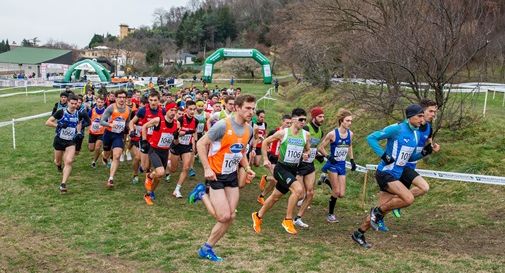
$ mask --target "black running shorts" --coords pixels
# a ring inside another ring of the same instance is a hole
[[[148,156],[151,163],[151,166],[155,168],[163,167],[165,170],[167,166],[168,156],[169,152],[168,149],[159,149],[152,147],[149,149]]]
[[[280,191],[283,195],[289,192],[289,189],[292,183],[296,181],[297,170],[296,166],[291,167],[278,162],[275,166],[273,175],[277,182],[276,185],[276,189]]]
[[[223,189],[226,187],[232,187],[230,188],[238,187],[238,176],[237,172],[235,172],[225,175],[216,174],[217,180],[215,181],[206,180],[206,184],[210,185],[211,188],[215,190]]]
[[[388,192],[390,192],[386,189],[388,188],[388,183],[395,181],[399,181],[408,189],[410,189],[412,182],[419,174],[414,170],[410,168],[406,167],[405,167],[400,178],[401,179],[397,179],[387,172],[377,171],[376,172],[375,176],[378,184],[381,191]]]

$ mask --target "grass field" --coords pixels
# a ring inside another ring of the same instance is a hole
[[[156,206],[147,207],[142,198],[143,186],[130,184],[130,165],[121,165],[114,191],[106,190],[107,169],[101,165],[96,169],[89,168],[90,154],[84,150],[75,161],[67,195],[60,195],[58,189],[60,176],[52,162],[52,144],[53,130],[43,126],[44,118],[21,123],[16,127],[18,149],[11,150],[11,127],[0,128],[0,142],[6,147],[0,150],[0,223],[0,271],[13,272],[285,272],[504,272],[505,191],[503,187],[430,180],[431,191],[404,211],[401,220],[385,218],[391,231],[387,233],[369,232],[366,237],[375,245],[368,252],[356,246],[349,235],[359,224],[369,207],[374,204],[377,187],[373,179],[369,179],[365,210],[360,205],[360,192],[363,181],[363,174],[349,173],[346,198],[338,201],[336,211],[340,219],[340,224],[329,224],[325,222],[329,190],[324,186],[317,187],[315,200],[303,220],[312,226],[295,236],[285,233],[280,224],[285,211],[286,198],[280,201],[265,217],[262,234],[257,235],[252,231],[250,213],[260,208],[256,202],[258,178],[242,191],[236,221],[215,251],[226,259],[219,264],[197,259],[196,251],[206,239],[214,222],[201,204],[191,205],[170,196],[176,182],[162,183],[158,191]],[[443,151],[422,165],[433,169],[477,172],[504,175],[504,117],[497,115],[461,132],[441,132],[439,139]],[[331,93],[303,93],[288,100],[280,96],[278,101],[266,101],[259,104],[267,109],[267,121],[271,128],[276,125],[281,114],[296,106],[307,108],[318,103],[326,106],[328,124],[334,123],[332,116],[345,102]],[[45,105],[40,95],[0,98],[1,120],[50,111],[57,98],[57,92]],[[353,126],[358,137],[355,142],[356,159],[359,164],[376,163],[363,139],[372,120],[358,117]],[[184,197],[201,180],[202,168],[196,163],[198,177],[189,179],[182,189]],[[267,85],[242,84],[242,89],[259,97],[265,93]],[[490,104],[489,113],[500,110],[497,100]]]

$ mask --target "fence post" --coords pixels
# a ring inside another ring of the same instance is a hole
[[[44,99],[44,103],[47,103],[46,94],[46,90],[43,90]]]
[[[27,86],[28,88],[27,80],[25,80],[25,95],[28,96],[28,91]]]
[[[362,209],[365,209],[366,192],[366,191],[368,176],[368,172],[366,172],[364,176],[364,183],[363,185],[361,205]]]
[[[502,107],[504,107],[505,105],[505,92],[502,92],[503,94]]]
[[[496,91],[497,90],[493,90],[493,101],[495,99]]]
[[[486,89],[485,94],[484,106],[483,111],[483,116],[485,117],[487,105],[488,91],[490,91]]]
[[[12,133],[13,145],[13,149],[16,149],[15,131],[15,119],[12,119]]]

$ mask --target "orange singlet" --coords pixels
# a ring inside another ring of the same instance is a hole
[[[130,110],[128,106],[125,105],[126,110],[124,113],[120,113],[118,109],[116,104],[114,104],[113,109],[113,113],[112,113],[110,118],[109,119],[109,123],[113,122],[112,123],[111,127],[108,127],[105,129],[114,133],[123,133],[125,129],[126,125],[126,121],[128,120],[130,114]]]

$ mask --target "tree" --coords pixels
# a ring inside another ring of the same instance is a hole
[[[105,40],[103,35],[95,34],[94,34],[91,40],[88,45],[88,49],[89,47],[90,49],[104,43],[104,39]]]
[[[23,39],[21,43],[21,46],[26,47],[32,47],[36,46],[31,40],[27,39]]]
[[[79,47],[75,44],[69,44],[65,42],[61,41],[53,40],[54,39],[50,39],[42,46],[44,47],[51,48],[62,49],[73,50],[78,48]]]

